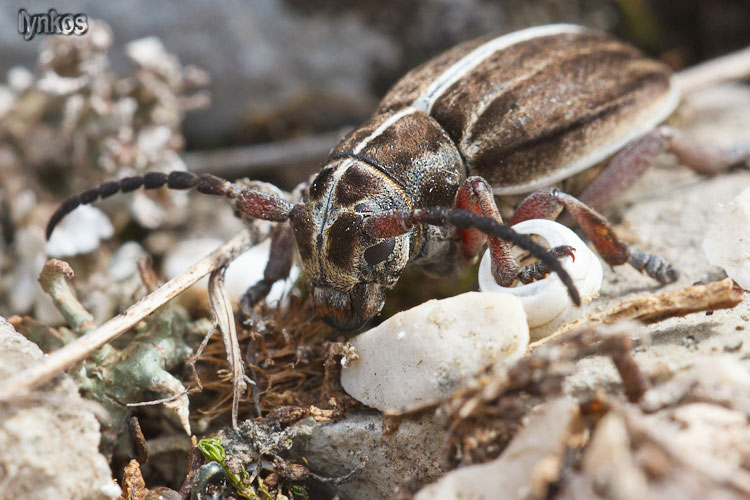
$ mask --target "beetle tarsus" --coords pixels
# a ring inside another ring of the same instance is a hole
[[[668,284],[676,281],[679,277],[679,271],[668,261],[658,256],[654,255],[635,249],[631,249],[628,261],[630,265],[639,271],[644,273],[660,282],[662,284]]]
[[[520,269],[517,275],[517,279],[524,284],[528,284],[545,278],[552,270],[545,261],[539,260],[531,264]],[[547,252],[556,259],[562,258],[568,256],[575,260],[574,248],[567,245],[561,245],[550,250]]]

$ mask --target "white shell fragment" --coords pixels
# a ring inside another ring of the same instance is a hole
[[[98,208],[88,205],[81,205],[63,219],[56,227],[46,245],[46,252],[48,256],[62,258],[87,253],[96,249],[101,241],[112,236],[114,231],[112,224],[106,214]]]
[[[482,292],[496,292],[513,295],[520,298],[526,313],[532,339],[537,339],[550,334],[559,326],[580,316],[581,312],[570,300],[567,290],[557,275],[553,272],[542,280],[526,284],[519,283],[512,287],[503,287],[496,283],[491,272],[489,249],[484,255],[480,264],[478,276],[479,287]],[[536,241],[546,247],[552,248],[562,245],[569,245],[575,249],[575,262],[569,256],[562,259],[563,266],[571,276],[581,296],[582,302],[586,303],[596,298],[601,287],[603,274],[601,264],[598,258],[574,232],[565,226],[553,221],[541,219],[531,219],[512,226],[516,231],[523,234],[536,235]],[[514,248],[514,252],[517,257],[523,254],[523,250]]]
[[[750,187],[747,187],[728,204],[718,204],[712,216],[712,222],[705,236],[703,243],[703,250],[710,264],[721,267],[726,271],[728,276],[738,283],[744,290],[750,290]]]
[[[381,410],[390,409],[409,410],[434,399],[448,396],[488,366],[516,360],[524,354],[529,341],[528,327],[521,302],[511,295],[487,294],[471,292],[445,299],[429,301],[392,317],[376,327],[357,336],[350,341],[360,357],[342,368],[341,385],[347,393],[364,404]]]
[[[242,297],[247,289],[262,279],[266,264],[269,258],[270,248],[270,239],[266,239],[239,256],[230,263],[225,275],[225,283],[231,298],[238,300]],[[194,238],[176,243],[164,259],[163,272],[169,280],[185,271],[199,260],[213,251],[224,242],[216,238]],[[293,263],[288,280],[275,282],[266,298],[266,303],[272,304],[281,300],[285,293],[289,291],[299,276],[299,267]],[[196,286],[206,288],[209,278],[204,278]]]

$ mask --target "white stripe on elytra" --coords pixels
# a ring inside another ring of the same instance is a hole
[[[587,30],[583,27],[567,24],[555,24],[530,28],[495,38],[478,47],[462,58],[447,69],[438,77],[429,86],[414,102],[411,106],[429,114],[434,103],[444,92],[465,75],[481,63],[498,51],[519,43],[540,37],[564,33],[577,33]]]
[[[386,120],[367,137],[360,142],[353,150],[353,154],[359,154],[367,145],[370,142],[377,137],[396,122],[404,116],[411,114],[418,110],[412,107],[408,107],[393,115]]]

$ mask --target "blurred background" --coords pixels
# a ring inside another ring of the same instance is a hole
[[[502,33],[537,24],[569,21],[613,32],[677,68],[750,44],[750,3],[746,0],[687,0],[679,2],[664,0],[383,0],[346,1],[334,0],[268,0],[207,2],[199,0],[104,2],[92,0],[63,2],[58,8],[59,12],[84,13],[92,19],[103,19],[112,29],[113,41],[109,56],[114,72],[126,71],[125,43],[146,36],[159,36],[167,50],[183,63],[198,66],[210,74],[211,105],[186,116],[183,128],[187,150],[221,148],[297,138],[356,125],[370,114],[379,98],[407,70],[455,44],[486,33]],[[43,12],[52,6],[42,2],[5,2],[0,9],[0,76],[17,64],[34,70],[38,47],[47,37],[39,36],[27,43],[17,32],[17,9],[25,6],[30,13]],[[275,177],[267,158],[249,158],[262,166],[262,177]],[[222,172],[234,177],[248,175],[237,165]],[[312,148],[313,163],[319,161],[319,148]]]

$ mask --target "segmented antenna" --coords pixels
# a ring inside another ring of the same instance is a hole
[[[67,199],[62,203],[51,217],[46,228],[46,237],[49,238],[57,224],[68,214],[80,205],[90,204],[99,199],[105,199],[119,192],[126,193],[140,188],[149,189],[156,189],[165,185],[169,188],[178,190],[196,188],[200,193],[222,196],[233,200],[238,195],[232,183],[224,179],[208,174],[196,174],[185,171],[173,171],[168,174],[155,172],[150,172],[140,176],[127,177],[116,181],[107,182]]]

